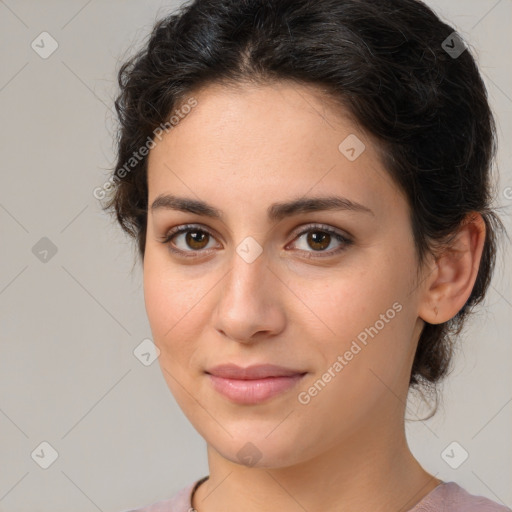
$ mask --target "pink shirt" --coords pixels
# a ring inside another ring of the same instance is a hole
[[[511,509],[485,497],[470,494],[454,482],[443,482],[430,492],[408,512],[512,512]],[[145,507],[131,510],[124,512],[193,512],[191,501],[193,490],[209,477],[205,477],[183,488],[179,491],[170,499],[153,503]]]

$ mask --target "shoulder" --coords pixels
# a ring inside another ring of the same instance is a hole
[[[439,511],[460,512],[512,512],[511,509],[488,498],[481,496],[471,494],[454,482],[443,482],[420,501],[410,512],[435,512]]]
[[[193,490],[204,480],[202,479],[186,486],[181,489],[173,496],[169,499],[156,502],[141,508],[127,510],[122,512],[192,512],[191,503],[191,497]]]

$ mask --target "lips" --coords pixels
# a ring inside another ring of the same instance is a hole
[[[236,404],[254,405],[266,401],[295,387],[307,372],[269,364],[259,365],[244,368],[231,364],[226,364],[213,367],[206,372],[213,387],[216,391]]]
[[[300,375],[306,373],[304,371],[292,369],[270,364],[255,365],[245,368],[232,364],[222,364],[214,367],[206,371],[206,373],[219,377],[231,379],[246,380],[264,379],[270,377],[289,377],[295,375]]]

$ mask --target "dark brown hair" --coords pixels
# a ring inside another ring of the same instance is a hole
[[[263,84],[276,80],[292,80],[296,83],[318,86],[347,110],[364,130],[378,143],[386,169],[405,194],[410,206],[412,230],[420,268],[427,254],[448,246],[469,213],[480,212],[488,229],[476,283],[467,302],[454,318],[442,324],[426,324],[421,334],[410,377],[410,385],[435,391],[435,383],[447,374],[453,349],[452,336],[459,334],[470,308],[483,300],[494,270],[499,230],[505,228],[491,206],[492,195],[491,166],[495,153],[495,127],[484,84],[470,51],[451,26],[443,22],[422,2],[414,0],[212,0],[196,0],[184,4],[175,12],[158,21],[143,48],[121,66],[118,75],[120,91],[115,103],[120,125],[112,191],[106,208],[114,211],[121,226],[137,240],[140,256],[144,257],[148,199],[146,170],[147,158],[139,159],[127,173],[126,162],[149,140],[154,139],[155,132],[192,92],[211,84]]]

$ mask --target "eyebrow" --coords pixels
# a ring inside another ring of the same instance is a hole
[[[361,204],[343,197],[337,196],[300,198],[285,202],[272,203],[267,209],[267,215],[270,222],[278,222],[284,218],[299,214],[320,211],[353,211],[357,212],[368,213],[374,216],[374,212],[369,208]],[[217,219],[223,219],[223,212],[203,201],[194,199],[165,194],[157,197],[151,205],[151,211],[155,211],[161,209],[168,209],[186,212]]]

